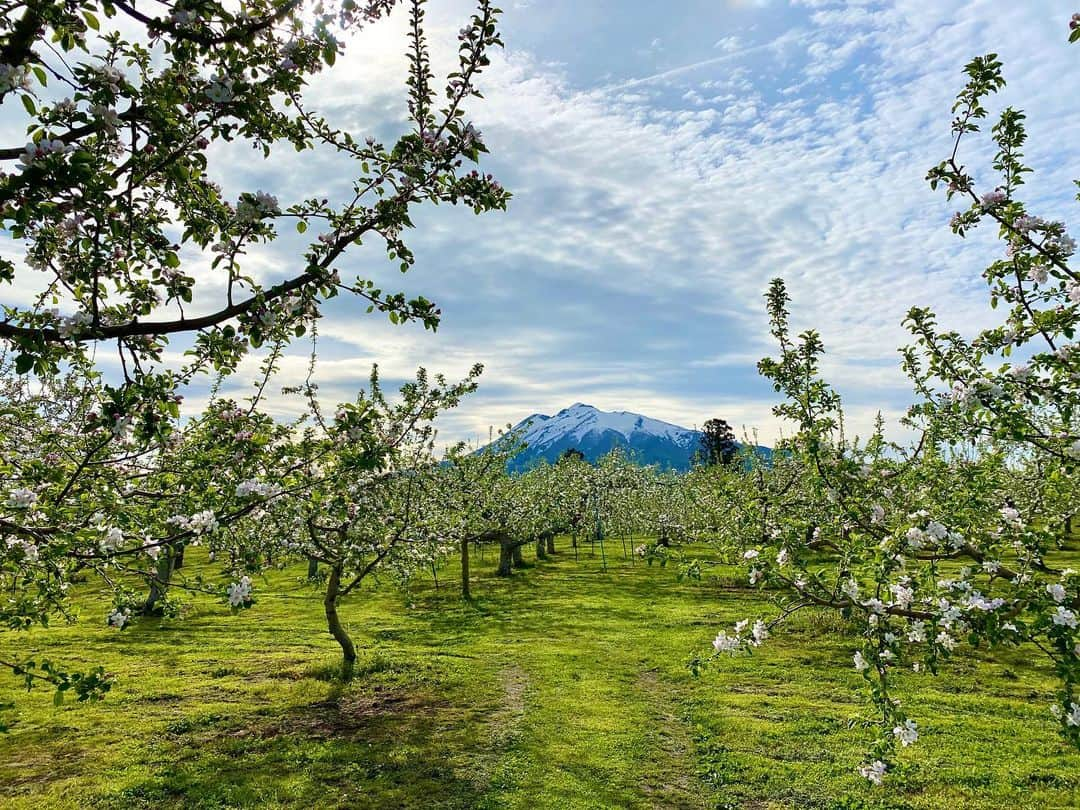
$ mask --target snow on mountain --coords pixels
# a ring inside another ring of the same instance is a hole
[[[618,433],[629,441],[640,434],[667,438],[682,446],[688,446],[696,441],[700,433],[679,426],[626,411],[605,412],[584,403],[576,403],[552,416],[536,414],[522,421],[515,429],[526,428],[524,439],[531,446],[543,447],[567,435],[578,441],[585,441],[591,434],[595,435],[610,431]]]
[[[513,429],[523,431],[522,438],[528,447],[510,464],[515,469],[525,469],[544,459],[553,463],[569,448],[579,449],[589,461],[593,461],[616,447],[624,449],[630,457],[643,464],[656,464],[666,469],[689,470],[692,455],[699,447],[701,432],[626,411],[606,412],[579,402],[552,415],[534,414],[515,425]]]

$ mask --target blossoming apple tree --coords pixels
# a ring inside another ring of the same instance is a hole
[[[261,542],[278,551],[314,561],[323,567],[324,609],[328,630],[342,648],[344,677],[350,676],[357,657],[355,645],[339,615],[338,606],[373,573],[388,572],[404,579],[451,550],[444,535],[438,532],[441,503],[439,493],[433,420],[442,411],[456,406],[464,396],[475,390],[481,367],[476,365],[463,380],[450,384],[440,374],[431,379],[423,368],[418,371],[415,380],[402,386],[397,401],[387,399],[374,368],[368,390],[360,392],[354,402],[342,404],[331,419],[324,417],[314,386],[309,383],[301,391],[309,406],[301,434],[288,448],[290,467],[280,484],[303,495],[274,499],[257,525],[248,524],[252,545]]]
[[[114,585],[118,601],[109,621],[121,627],[136,611],[164,609],[171,576],[190,541],[220,537],[230,563],[247,558],[239,518],[257,512],[281,487],[263,476],[266,453],[280,452],[274,426],[252,406],[220,401],[183,431],[179,429],[181,387],[205,373],[228,374],[252,350],[269,350],[267,373],[280,346],[309,329],[328,299],[346,294],[397,323],[411,320],[436,329],[441,311],[428,299],[387,291],[372,278],[344,278],[339,265],[358,246],[375,246],[402,272],[415,262],[405,239],[417,205],[450,203],[481,212],[504,208],[509,196],[491,176],[470,168],[487,149],[465,110],[500,38],[491,0],[481,0],[457,37],[458,65],[439,82],[433,70],[424,26],[425,0],[370,0],[329,3],[300,0],[253,0],[242,5],[206,0],[180,0],[148,7],[110,0],[42,1],[9,3],[0,19],[0,102],[23,115],[27,141],[0,147],[0,221],[13,247],[0,262],[0,282],[9,291],[0,320],[9,411],[2,471],[0,574],[15,596],[4,610],[8,626],[25,627],[61,609],[71,573],[90,570]],[[399,4],[408,16],[408,129],[391,144],[343,129],[319,113],[309,90],[344,53],[349,35],[388,16]],[[348,190],[334,199],[302,195],[283,202],[280,190],[237,189],[227,193],[218,183],[237,149],[254,149],[269,162],[288,152],[334,160]],[[43,679],[87,698],[100,693],[105,677],[76,676],[44,662],[4,661],[30,684]],[[268,278],[256,271],[258,256],[288,228],[310,241]],[[238,607],[250,596],[250,582],[238,581],[228,597]],[[142,601],[127,592],[130,574],[151,585]]]
[[[972,60],[953,111],[954,147],[949,157],[929,172],[929,183],[963,205],[950,224],[960,237],[977,227],[995,226],[1005,254],[985,271],[991,305],[1004,313],[1000,323],[969,338],[942,328],[929,308],[912,308],[906,320],[916,343],[903,351],[903,364],[919,395],[904,421],[917,438],[911,445],[886,441],[881,426],[863,442],[845,433],[841,398],[820,375],[823,342],[815,330],[791,335],[788,294],[781,280],[774,281],[766,298],[779,357],[761,361],[759,369],[785,398],[774,412],[798,428],[778,446],[772,467],[747,473],[728,496],[730,536],[747,567],[748,582],[776,593],[780,615],[743,621],[715,637],[716,656],[759,646],[777,622],[801,609],[815,607],[838,611],[859,630],[850,661],[869,686],[879,732],[861,774],[878,785],[898,766],[896,752],[918,740],[919,724],[895,696],[895,679],[905,672],[938,672],[962,645],[981,652],[1019,645],[1049,661],[1061,684],[1051,707],[1065,737],[1080,745],[1080,575],[1069,566],[1072,519],[1080,505],[1076,489],[1080,455],[1080,349],[1074,341],[1080,317],[1080,273],[1072,266],[1076,245],[1062,222],[1044,218],[1020,198],[1029,169],[1023,162],[1024,114],[1006,107],[989,130],[997,183],[984,189],[961,159],[963,143],[982,130],[988,98],[1005,87],[999,60],[992,54]]]

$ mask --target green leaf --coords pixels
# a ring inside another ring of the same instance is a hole
[[[17,356],[15,363],[15,369],[18,374],[24,374],[29,372],[33,368],[35,359],[33,355],[23,353]]]
[[[306,222],[302,220],[298,220],[296,224],[296,229],[298,233],[302,234],[306,232],[308,226]]]
[[[32,98],[29,94],[22,94],[21,99],[23,105],[31,116],[37,116],[37,109]]]

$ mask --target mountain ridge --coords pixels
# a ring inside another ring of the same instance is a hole
[[[534,413],[514,425],[510,431],[520,434],[526,448],[508,463],[510,471],[522,471],[545,461],[552,464],[569,449],[576,449],[583,453],[587,461],[593,462],[615,448],[620,448],[632,459],[642,465],[656,465],[665,470],[687,471],[691,467],[693,455],[700,447],[702,432],[629,411],[602,411],[581,401],[552,414]]]

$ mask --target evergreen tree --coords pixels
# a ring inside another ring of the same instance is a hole
[[[727,465],[732,462],[738,451],[738,446],[732,428],[725,420],[713,418],[705,422],[698,455],[702,463],[709,466],[720,464]]]

